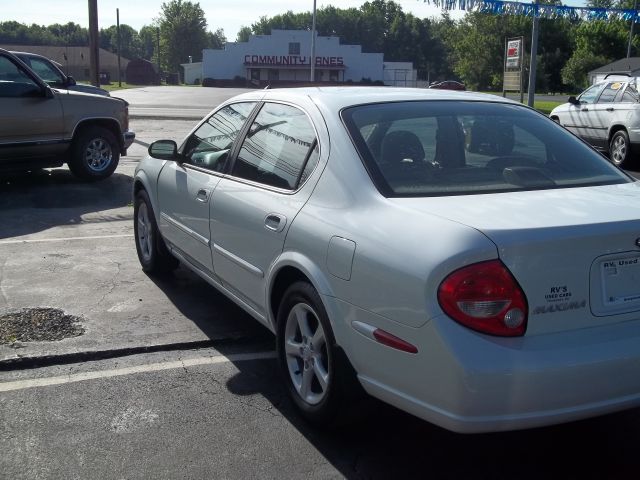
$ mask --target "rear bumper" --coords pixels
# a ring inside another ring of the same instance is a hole
[[[351,320],[364,321],[413,343],[418,347],[418,354],[413,355],[385,347],[354,331],[349,333],[345,348],[363,386],[371,395],[428,421],[450,430],[463,433],[474,433],[522,429],[567,422],[640,406],[640,321],[636,321],[561,333],[511,339],[485,336],[466,329],[444,316],[437,317],[421,328],[411,329],[352,306],[348,308]]]
[[[640,128],[629,128],[628,131],[629,138],[630,142],[633,146],[637,148],[640,144]]]

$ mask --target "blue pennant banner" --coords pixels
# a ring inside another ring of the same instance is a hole
[[[473,12],[480,12],[501,15],[516,15],[551,19],[562,18],[573,20],[619,20],[640,22],[640,15],[639,10],[586,7],[574,7],[559,5],[538,4],[493,0],[423,0],[423,3],[431,4],[444,10],[461,10]]]

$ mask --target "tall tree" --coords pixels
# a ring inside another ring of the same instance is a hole
[[[141,58],[152,61],[157,64],[156,52],[157,48],[157,27],[152,25],[146,25],[141,28],[138,34],[141,48]]]
[[[207,42],[206,49],[223,49],[227,41],[226,37],[222,28],[218,28],[215,32],[207,32]]]
[[[242,26],[238,32],[236,40],[238,42],[247,42],[249,39],[252,33],[251,27],[246,26]]]
[[[141,57],[143,52],[142,45],[137,31],[128,25],[124,24],[120,24],[120,33],[121,55],[126,58],[129,59]],[[100,47],[117,54],[118,39],[117,28],[115,24],[105,29],[100,29]]]
[[[162,4],[158,23],[161,34],[161,54],[164,66],[171,72],[180,72],[180,63],[186,63],[190,55],[194,61],[202,61],[202,50],[207,47],[209,39],[207,35],[207,23],[204,12],[199,3],[183,0],[172,0]]]
[[[628,25],[621,21],[594,21],[592,22],[583,22],[576,27],[573,38],[574,48],[571,57],[562,69],[562,76],[565,83],[572,85],[576,88],[584,88],[588,82],[587,73],[593,69],[626,56],[628,36]]]

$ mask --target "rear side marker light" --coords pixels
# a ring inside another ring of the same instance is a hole
[[[525,294],[507,267],[499,259],[470,265],[455,271],[445,278],[438,290],[438,300],[441,307],[446,314],[454,320],[467,327],[485,334],[511,337],[524,335],[527,324],[527,314],[528,308]]]
[[[394,335],[381,329],[359,321],[353,321],[352,325],[355,330],[378,343],[405,352],[414,354],[418,353],[417,347]]]
[[[380,329],[375,329],[373,333],[374,338],[380,343],[395,349],[414,354],[418,352],[417,347],[385,331]]]

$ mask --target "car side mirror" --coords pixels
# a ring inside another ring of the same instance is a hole
[[[67,85],[70,86],[75,86],[77,83],[74,77],[72,76],[67,76]]]
[[[175,141],[171,140],[159,140],[150,144],[148,148],[148,152],[151,157],[164,160],[181,161],[182,157],[179,154],[177,150],[177,145]]]
[[[51,87],[47,85],[46,84],[44,91],[44,97],[48,99],[56,98]]]
[[[572,104],[573,105],[579,105],[580,103],[580,101],[575,98],[577,97],[573,96],[570,96],[568,99],[568,103]]]

